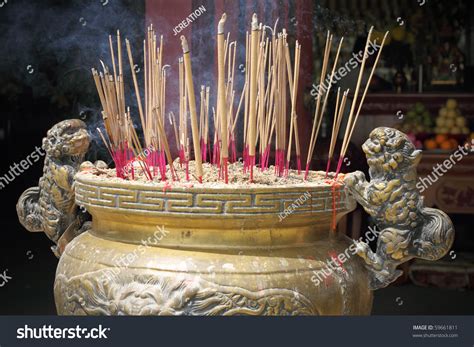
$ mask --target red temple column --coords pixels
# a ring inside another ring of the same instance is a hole
[[[310,111],[304,107],[304,93],[307,92],[307,88],[313,84],[313,71],[313,37],[314,33],[313,18],[313,5],[314,1],[310,0],[300,0],[296,1],[296,23],[293,19],[293,24],[296,24],[296,32],[297,38],[301,46],[300,74],[299,83],[297,104],[298,124],[302,155],[302,162],[306,161],[308,145],[311,136],[312,118],[313,116]]]

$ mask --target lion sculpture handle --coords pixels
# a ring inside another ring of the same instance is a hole
[[[358,255],[362,257],[370,274],[370,285],[373,290],[385,287],[394,281],[402,274],[402,270],[397,270],[397,266],[414,258],[419,258],[429,260],[438,260],[448,252],[452,245],[454,237],[454,229],[450,218],[442,211],[424,206],[423,198],[416,187],[417,179],[416,168],[421,158],[421,151],[417,150],[405,134],[392,128],[381,127],[373,130],[362,148],[366,155],[369,167],[370,183],[366,180],[365,176],[360,170],[347,175],[344,180],[346,188],[372,218],[380,231],[375,253],[365,242],[356,242]]]
[[[59,257],[67,244],[75,237],[90,227],[87,219],[90,219],[86,211],[81,210],[75,203],[74,186],[74,176],[82,167],[93,166],[100,168],[108,168],[104,162],[98,161],[94,164],[83,161],[89,148],[90,142],[90,137],[85,123],[78,119],[69,119],[58,123],[51,128],[43,140],[42,147],[46,154],[44,162],[43,175],[39,181],[38,186],[29,188],[20,196],[16,208],[20,223],[28,230],[32,232],[44,232],[56,245],[52,247],[54,254]]]

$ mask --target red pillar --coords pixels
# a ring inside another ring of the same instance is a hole
[[[174,0],[171,6],[169,0],[146,0],[146,27],[152,23],[158,37],[163,34],[164,45],[163,56],[163,64],[169,64],[166,101],[167,105],[167,113],[172,110],[178,120],[179,112],[179,94],[178,63],[178,59],[182,54],[180,35],[185,35],[190,45],[192,44],[192,24],[184,29],[179,34],[175,35],[173,29],[180,23],[187,18],[190,13],[194,10],[192,7],[192,0]],[[169,139],[174,139],[174,133],[171,126],[166,125],[166,131]],[[169,142],[173,156],[177,155],[178,151],[174,140]],[[146,29],[144,27],[143,38],[145,38]],[[142,50],[139,51],[143,54]]]
[[[302,49],[301,54],[299,83],[297,104],[298,124],[299,133],[301,148],[302,164],[305,164],[306,160],[308,145],[311,136],[312,120],[312,115],[310,111],[304,108],[304,93],[307,92],[307,88],[312,85],[313,81],[313,48],[312,50],[314,29],[312,22],[313,20],[313,0],[298,0],[296,3],[296,23],[296,35]]]
[[[177,63],[178,57],[182,55],[182,51],[180,39],[181,34],[185,35],[190,45],[191,43],[192,24],[175,36],[173,30],[176,26],[188,17],[194,9],[192,7],[192,0],[173,0],[172,5],[170,5],[170,0],[146,0],[146,26],[152,23],[158,35],[163,35],[165,48],[163,58],[165,62],[173,67],[177,68]]]

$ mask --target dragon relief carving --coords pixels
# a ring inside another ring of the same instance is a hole
[[[79,315],[186,315],[194,316],[217,315],[318,315],[317,311],[309,300],[301,294],[295,291],[287,289],[265,289],[253,292],[239,287],[216,284],[197,277],[192,278],[183,276],[162,276],[151,272],[139,274],[129,270],[116,272],[108,269],[103,269],[68,278],[63,274],[58,274],[55,283],[55,294],[60,314]]]
[[[84,122],[78,119],[70,119],[61,122],[53,126],[48,132],[42,143],[42,147],[46,154],[43,169],[43,175],[40,179],[38,186],[27,189],[20,197],[16,206],[19,221],[29,232],[43,232],[57,245],[52,248],[54,252],[59,258],[68,242],[83,231],[88,229],[87,221],[89,217],[86,211],[80,210],[75,203],[74,188],[74,177],[81,165],[86,166],[93,163],[83,162],[89,147],[90,139]],[[99,161],[95,164],[99,168],[108,166],[103,162]]]
[[[371,288],[376,289],[385,287],[401,275],[402,271],[395,269],[398,265],[414,258],[420,258],[428,260],[437,260],[444,256],[452,245],[454,237],[454,229],[451,221],[445,213],[436,209],[424,207],[423,199],[416,187],[417,179],[416,167],[421,160],[421,151],[416,149],[405,134],[392,128],[381,127],[372,131],[368,139],[362,147],[366,155],[369,168],[370,182],[367,182],[363,173],[359,171],[346,175],[345,184],[348,190],[374,220],[380,232],[375,253],[365,242],[357,242],[358,255],[363,258],[371,275]]]

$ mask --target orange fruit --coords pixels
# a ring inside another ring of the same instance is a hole
[[[433,150],[431,149],[436,149],[438,146],[437,142],[433,139],[429,139],[425,140],[424,144],[426,149]]]
[[[437,136],[436,134],[435,140],[437,144],[441,144],[448,140],[448,139],[447,135],[442,134],[438,134]]]
[[[452,148],[453,149],[457,148],[459,144],[457,140],[453,138],[451,139],[450,140]]]
[[[440,148],[444,150],[449,150],[453,149],[453,142],[451,140],[447,140],[445,141],[440,144]]]

